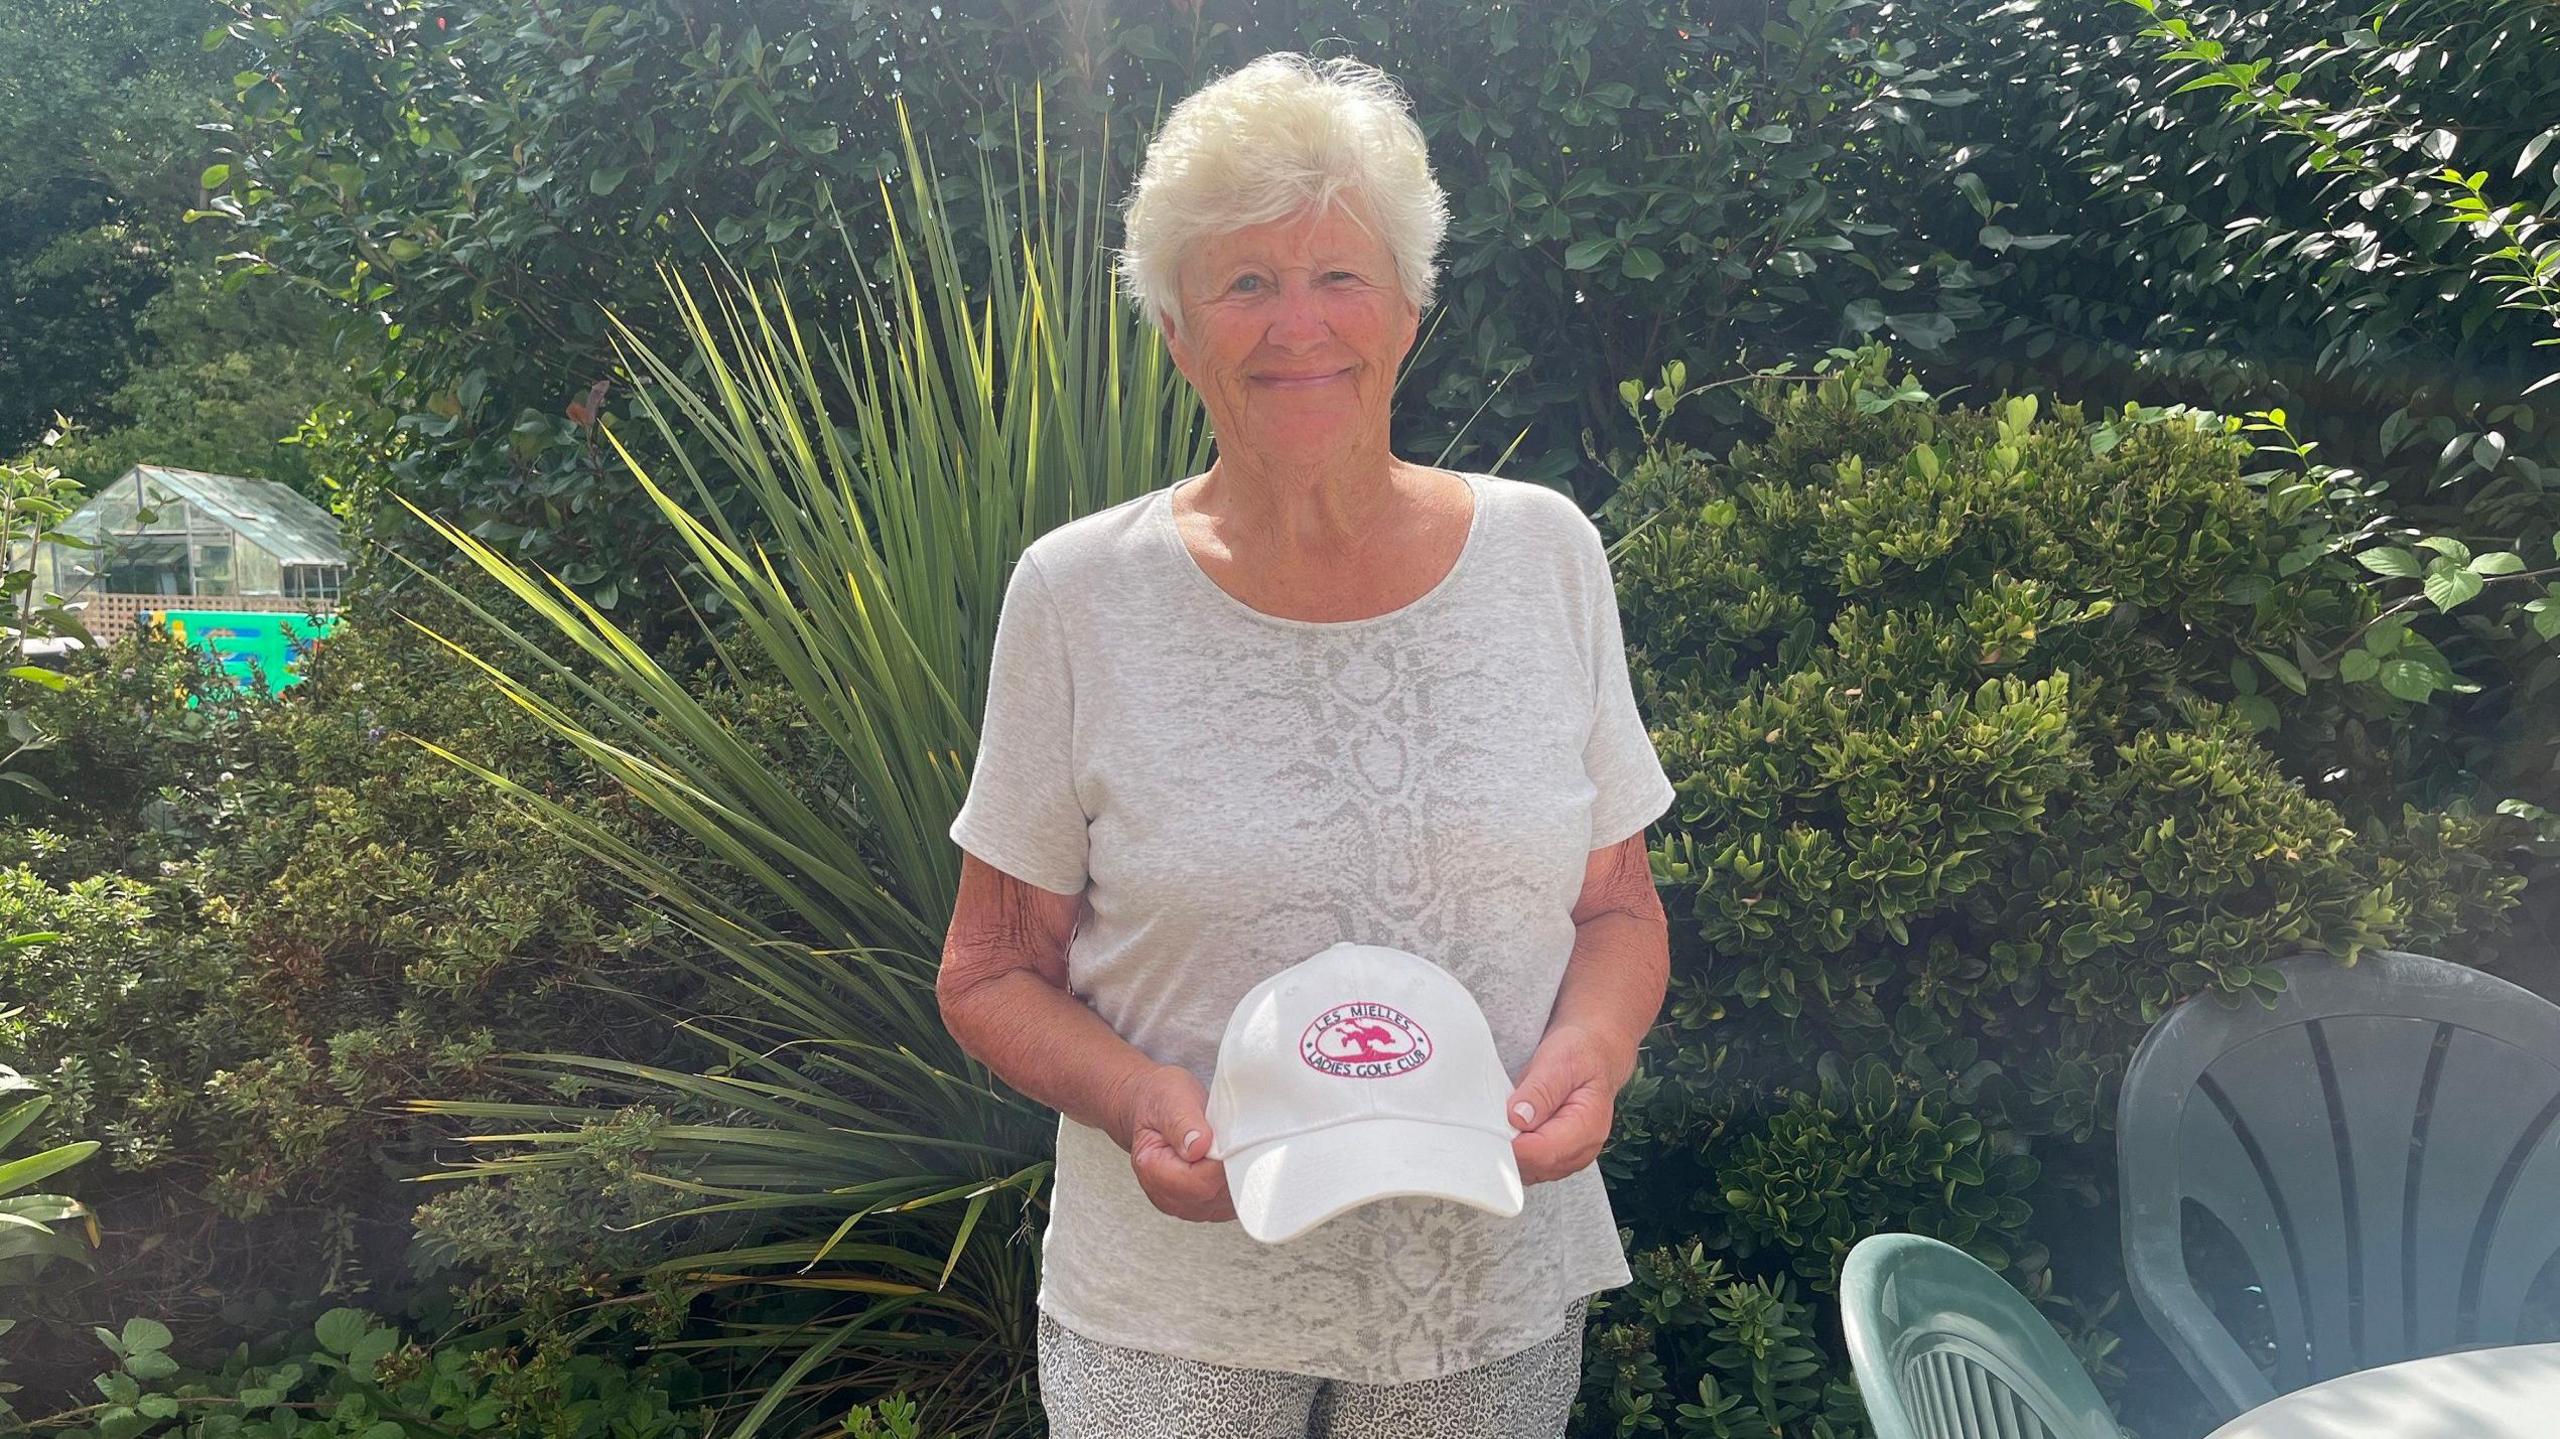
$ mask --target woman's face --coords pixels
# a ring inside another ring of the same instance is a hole
[[[1403,295],[1388,248],[1337,205],[1198,240],[1183,259],[1180,286],[1188,339],[1161,325],[1178,368],[1202,396],[1221,448],[1238,447],[1281,456],[1337,449],[1354,436],[1384,435],[1395,376],[1418,331],[1418,309]]]

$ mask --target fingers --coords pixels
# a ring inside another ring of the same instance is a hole
[[[1158,1209],[1176,1218],[1204,1222],[1217,1222],[1235,1218],[1223,1163],[1205,1158],[1186,1158],[1171,1144],[1149,1133],[1132,1152],[1132,1164],[1143,1190]],[[1207,1142],[1205,1130],[1194,1133],[1196,1151],[1204,1154]]]
[[[1158,1209],[1176,1218],[1215,1223],[1235,1217],[1222,1163],[1206,1158],[1215,1137],[1206,1117],[1206,1095],[1198,1080],[1187,1071],[1170,1065],[1157,1074],[1140,1099],[1130,1149],[1132,1165],[1143,1188]]]
[[[1525,1185],[1545,1182],[1576,1173],[1595,1161],[1611,1130],[1615,1084],[1608,1076],[1601,1052],[1581,1032],[1557,1027],[1542,1040],[1505,1105],[1515,1131],[1514,1152]]]
[[[1598,1084],[1598,1068],[1574,1045],[1542,1042],[1506,1103],[1506,1110],[1514,1128],[1525,1131],[1538,1129],[1579,1093]]]
[[[1206,1093],[1196,1077],[1176,1066],[1159,1067],[1140,1096],[1133,1136],[1152,1132],[1187,1162],[1205,1155],[1212,1137],[1206,1114]]]
[[[1594,1088],[1577,1091],[1535,1128],[1516,1135],[1512,1146],[1524,1185],[1547,1182],[1573,1174],[1595,1162],[1608,1137],[1613,1113],[1613,1105]]]
[[[1192,1202],[1177,1217],[1208,1223],[1233,1221],[1236,1217],[1223,1164],[1216,1161],[1203,1161],[1193,1167],[1192,1178],[1196,1187],[1192,1193]]]

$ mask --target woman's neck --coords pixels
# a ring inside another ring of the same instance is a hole
[[[1283,569],[1359,556],[1410,528],[1415,514],[1434,493],[1437,472],[1401,460],[1381,449],[1337,457],[1277,457],[1221,453],[1205,477],[1184,494],[1187,511],[1208,517],[1231,546],[1252,551],[1254,561]]]

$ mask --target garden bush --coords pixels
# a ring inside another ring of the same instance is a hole
[[[1951,5],[1930,55],[2009,101],[1966,110],[1985,245],[2016,231],[2057,232],[2063,242],[2024,252],[1996,296],[2010,313],[1997,333],[1964,345],[1964,377],[2002,390],[2032,384],[2061,394],[2270,411],[2285,448],[2316,445],[2335,482],[2374,492],[2384,518],[2365,534],[2360,561],[2438,653],[2349,673],[2350,681],[2405,696],[2432,675],[2456,694],[2363,734],[2355,723],[2311,742],[2368,755],[2388,738],[2387,766],[2363,762],[2366,790],[2319,790],[2359,823],[2393,817],[2403,797],[2431,806],[2474,794],[2539,812],[2542,873],[2560,852],[2559,729],[2544,698],[2560,679],[2560,592],[2548,569],[2560,516],[2560,439],[2549,386],[2560,294],[2549,282],[2559,214],[2560,16],[2531,0],[2409,0],[2381,7],[2326,0],[2271,7],[2109,0],[2086,6]],[[2547,952],[2558,927],[2530,915],[2513,953]],[[2460,547],[2408,558],[2416,536]]]
[[[1844,1439],[1863,1432],[1863,1411],[1838,1355],[1813,1333],[1816,1317],[1789,1276],[1743,1280],[1693,1242],[1630,1253],[1631,1284],[1595,1298],[1585,1339],[1585,1392],[1576,1409],[1576,1432],[1614,1436],[1669,1432],[1692,1439]]]
[[[2514,822],[2407,809],[2391,828],[2352,828],[2259,742],[2232,668],[2345,634],[2373,615],[2372,596],[2324,566],[2282,567],[2295,528],[2241,472],[2249,447],[2226,422],[2188,412],[2132,408],[2102,417],[2017,396],[1977,409],[1941,406],[1871,346],[1814,383],[1761,381],[1751,392],[1769,432],[1718,460],[1672,447],[1647,456],[1606,513],[1637,691],[1679,798],[1657,832],[1654,867],[1673,919],[1673,990],[1605,1163],[1639,1244],[1720,1257],[1716,1285],[1786,1281],[1753,1305],[1797,1304],[1803,1372],[1779,1407],[1809,1423],[1840,1370],[1831,1295],[1846,1249],[1870,1232],[1910,1229],[1962,1245],[2043,1301],[2111,1380],[2150,1357],[2093,1322],[2115,1296],[2111,1116],[2123,1064],[2148,1024],[2175,1002],[2250,1002],[2276,983],[2268,962],[2307,949],[2349,961],[2378,944],[2464,957],[2467,938],[2496,930],[2522,884],[2507,863]],[[1709,1377],[1736,1395],[1732,1355],[1683,1341],[1661,1354],[1621,1336],[1585,1397],[1597,1433],[1651,1415],[1681,1434],[1729,1432],[1664,1410]],[[2335,683],[2259,695],[2284,721],[2341,702]]]
[[[102,1344],[107,1352],[85,1403],[41,1414],[41,1431],[68,1439],[134,1439],[147,1433],[171,1439],[690,1439],[710,1431],[704,1377],[680,1358],[660,1354],[636,1365],[620,1354],[556,1355],[499,1344],[435,1343],[356,1307],[332,1308],[289,1337],[238,1344],[217,1363],[189,1368],[170,1352],[175,1337],[169,1327],[145,1316],[93,1330],[92,1353]]]
[[[197,855],[204,843],[205,796],[225,775],[249,768],[259,737],[250,722],[254,699],[206,649],[171,642],[159,632],[138,631],[123,642],[72,665],[78,682],[59,691],[22,685],[25,713],[47,742],[17,757],[11,768],[42,786],[40,793],[0,786],[0,864],[22,865],[55,884],[106,873],[153,878]]]
[[[439,1167],[436,1141],[469,1126],[418,1121],[400,1102],[430,1091],[535,1101],[561,1092],[491,1067],[498,1052],[565,1048],[636,1061],[668,1058],[690,1043],[676,1022],[699,989],[680,933],[581,850],[419,743],[508,767],[528,784],[683,869],[695,856],[664,824],[586,780],[574,753],[408,621],[469,633],[433,596],[359,599],[306,664],[306,679],[272,700],[230,693],[197,652],[142,633],[99,653],[68,688],[29,701],[37,723],[63,740],[37,756],[58,796],[1,837],[0,930],[56,936],[0,953],[0,1059],[44,1083],[56,1100],[40,1127],[51,1140],[97,1139],[105,1151],[83,1178],[108,1234],[98,1280],[39,1296],[16,1341],[58,1347],[71,1315],[147,1312],[206,1344],[336,1296],[411,1293],[412,1210],[431,1196],[403,1179]],[[751,663],[706,702],[733,734],[824,791],[833,769],[802,716]],[[611,1237],[532,1229],[578,1242],[546,1257],[552,1271],[577,1273]]]
[[[221,1125],[203,1088],[215,1065],[285,1039],[282,1027],[234,1009],[223,999],[242,978],[241,956],[230,940],[205,924],[188,879],[177,875],[147,880],[121,874],[92,875],[56,887],[23,866],[0,871],[0,928],[48,936],[40,942],[0,950],[0,993],[10,997],[11,1011],[0,1019],[0,1060],[43,1082],[55,1102],[38,1134],[57,1142],[93,1137],[102,1143],[105,1167],[136,1172],[171,1163],[200,1164],[215,1157]]]

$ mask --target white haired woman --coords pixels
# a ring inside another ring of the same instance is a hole
[[[951,837],[965,852],[938,996],[951,1033],[998,1076],[1062,1114],[1039,1304],[1040,1391],[1057,1438],[1560,1435],[1577,1388],[1587,1297],[1630,1278],[1595,1159],[1666,987],[1668,927],[1651,879],[1643,831],[1675,798],[1632,697],[1608,561],[1595,525],[1566,497],[1541,485],[1412,464],[1390,451],[1390,394],[1432,290],[1448,209],[1400,89],[1372,66],[1273,53],[1205,86],[1174,108],[1150,146],[1127,208],[1123,274],[1213,420],[1218,455],[1209,470],[1041,535],[1013,570],[1000,611],[978,759]],[[1343,940],[1423,955],[1464,982],[1487,1017],[1507,1074],[1524,1208],[1512,1219],[1437,1198],[1384,1198],[1269,1246],[1238,1226],[1204,1101],[1229,1012],[1262,979]]]

